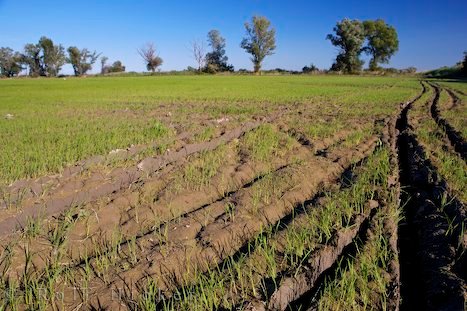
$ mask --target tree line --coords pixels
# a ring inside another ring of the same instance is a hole
[[[15,51],[7,47],[0,47],[0,76],[11,77],[18,75],[22,70],[27,69],[30,76],[36,77],[40,76],[51,77],[57,76],[64,64],[69,63],[72,67],[75,75],[78,76],[84,75],[91,70],[93,65],[101,55],[95,51],[91,51],[85,48],[80,49],[75,46],[68,47],[66,51],[64,47],[60,44],[56,44],[49,38],[42,36],[36,44],[32,43],[26,44],[22,53]],[[125,71],[125,68],[120,61],[116,61],[111,65],[107,65],[108,57],[101,56],[101,72],[104,73]]]
[[[333,33],[327,35],[326,39],[339,49],[337,56],[330,69],[332,71],[347,73],[357,73],[362,70],[364,62],[361,58],[362,54],[370,55],[369,70],[374,71],[381,69],[378,65],[388,63],[391,57],[398,51],[399,45],[398,36],[395,28],[381,19],[363,21],[348,19],[344,19],[337,23],[333,29]],[[108,58],[86,48],[80,49],[74,46],[68,47],[66,51],[62,45],[57,45],[49,38],[42,36],[36,44],[26,44],[22,52],[16,52],[7,47],[0,48],[0,75],[10,77],[18,75],[21,70],[28,69],[30,76],[57,76],[65,62],[71,64],[75,75],[79,76],[87,74],[100,56],[101,66],[101,74],[125,71],[125,66],[118,60],[111,65],[107,64]],[[246,34],[239,45],[250,55],[250,59],[253,65],[253,70],[256,74],[261,70],[263,62],[266,57],[274,54],[276,47],[276,32],[267,18],[263,16],[253,16],[251,21],[244,24]],[[204,41],[192,41],[190,49],[198,68],[188,67],[192,71],[211,73],[235,71],[233,65],[229,64],[226,52],[226,41],[219,31],[214,29],[207,34],[207,41],[210,51],[206,52]],[[136,50],[144,62],[148,71],[155,72],[163,63],[163,59],[159,56],[153,43],[149,43]],[[318,70],[314,65],[303,67],[303,72],[312,72]]]

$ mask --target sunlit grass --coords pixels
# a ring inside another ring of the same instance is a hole
[[[261,77],[239,76],[161,76],[157,77],[101,77],[54,79],[16,79],[0,81],[0,145],[2,149],[0,156],[0,181],[9,182],[26,177],[34,177],[51,172],[57,172],[64,166],[97,154],[105,154],[116,148],[126,148],[132,144],[141,144],[156,140],[173,132],[160,120],[163,116],[171,114],[173,119],[183,124],[197,121],[190,118],[194,112],[211,116],[234,115],[246,120],[254,114],[270,113],[274,106],[295,103],[321,105],[338,104],[345,108],[346,114],[359,116],[390,112],[396,103],[404,101],[418,92],[417,80],[401,78],[347,77],[325,76],[316,77],[308,76],[265,76]],[[196,139],[203,142],[213,136],[207,128]],[[328,135],[320,130],[309,129],[313,135]],[[13,118],[4,118],[9,113]]]

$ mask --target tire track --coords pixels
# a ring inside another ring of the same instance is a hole
[[[280,241],[284,242],[284,235],[293,219],[297,226],[301,221],[305,221],[307,211],[313,208],[317,208],[316,201],[324,196],[324,192],[320,192],[312,198],[300,203],[295,204],[293,210],[276,222],[270,223],[269,226],[273,228],[277,228],[277,230],[274,234],[276,240],[277,238],[276,245]],[[354,217],[353,224],[349,226],[351,229],[346,229],[336,234],[332,241],[339,240],[339,246],[347,243],[349,236],[353,234],[355,227],[360,227],[361,223],[368,219],[369,209],[367,215],[359,214]],[[244,245],[239,248],[234,254],[220,262],[218,266],[223,267],[228,264],[229,258],[233,258],[233,260],[237,260],[246,254],[250,254],[254,252],[255,248],[251,245],[251,241],[247,241]],[[348,186],[344,180],[344,175],[346,175],[357,166],[362,165],[366,158],[366,156],[356,164],[348,167],[335,181],[340,185],[340,189],[344,189]],[[324,254],[323,257],[330,252],[334,253],[331,246],[325,246],[320,254]],[[375,208],[375,204],[369,207],[371,209]],[[332,242],[328,244],[334,245],[334,243]],[[183,288],[179,291],[183,292]],[[161,301],[161,309],[163,303]],[[324,189],[332,186],[330,185]],[[315,259],[317,256],[313,256]],[[256,302],[250,302],[254,304]]]
[[[398,121],[396,126],[400,133],[397,141],[399,160],[401,186],[405,190],[402,196],[402,201],[407,203],[405,207],[405,221],[400,223],[399,228],[400,267],[401,277],[401,310],[423,309],[428,310],[462,310],[465,303],[464,291],[466,283],[451,269],[456,260],[456,255],[451,249],[453,242],[447,235],[448,228],[443,212],[452,217],[457,216],[457,221],[465,222],[465,216],[461,212],[461,203],[454,198],[447,197],[449,204],[444,207],[444,211],[440,211],[439,207],[442,206],[441,198],[446,188],[443,181],[438,180],[435,168],[426,157],[423,149],[418,143],[415,136],[411,133],[407,115],[413,104],[409,104],[404,109]],[[435,106],[439,96],[439,89],[433,102]]]
[[[366,215],[358,215],[353,226],[334,236],[331,244],[312,257],[310,268],[298,276],[287,278],[273,294],[266,305],[268,310],[308,310],[314,310],[314,304],[319,301],[320,291],[326,279],[332,279],[336,277],[336,272],[339,267],[339,262],[349,263],[354,259],[358,249],[357,245],[364,245],[367,239],[367,232],[373,217],[379,209],[385,209],[375,204]],[[426,87],[421,83],[422,91],[414,98],[401,106],[400,112],[394,117],[383,120],[385,125],[382,140],[391,150],[391,156],[390,160],[394,172],[388,181],[389,187],[394,188],[398,199],[400,190],[398,170],[396,143],[397,135],[396,123],[401,116],[405,108],[421,98],[426,91]],[[389,265],[391,279],[388,298],[388,310],[398,310],[400,297],[399,286],[400,271],[397,260],[392,260]],[[398,254],[397,243],[397,224],[387,218],[384,224],[390,248],[394,254]],[[255,303],[256,308],[263,306]]]
[[[317,194],[317,190],[324,183],[336,183],[335,175],[344,172],[346,167],[350,165],[351,159],[357,155],[362,158],[371,153],[376,145],[375,140],[359,151],[355,151],[347,156],[347,160],[342,159],[339,163],[329,163],[329,168],[323,167],[323,160],[318,161],[321,165],[311,167],[318,167],[327,172],[326,177],[318,177],[294,190],[286,193],[279,203],[268,206],[264,206],[259,215],[252,218],[250,213],[245,210],[245,216],[238,215],[230,225],[218,227],[215,222],[207,226],[214,226],[216,234],[206,234],[197,241],[200,250],[199,254],[193,250],[189,251],[181,249],[172,253],[169,257],[160,256],[156,254],[146,256],[147,263],[158,262],[155,266],[151,265],[141,270],[141,275],[132,271],[127,276],[123,275],[119,276],[112,285],[115,288],[124,288],[128,285],[137,283],[148,275],[166,275],[173,279],[179,280],[184,271],[189,271],[194,268],[186,267],[188,255],[191,263],[195,262],[215,264],[220,262],[234,251],[241,249],[262,226],[275,223],[291,214],[296,207],[301,205],[304,200]],[[106,297],[105,301],[110,301],[111,292],[107,290],[95,297]],[[194,223],[187,227],[182,224],[182,233],[177,233],[180,238],[184,236],[183,230],[192,231]],[[344,162],[348,162],[345,168],[341,166]],[[322,173],[314,171],[318,176]]]
[[[36,218],[40,216],[48,217],[62,212],[70,207],[88,203],[126,188],[142,179],[149,174],[153,174],[170,164],[202,151],[208,151],[213,150],[222,144],[233,140],[242,136],[247,132],[252,130],[264,122],[248,122],[248,123],[206,143],[197,143],[186,145],[180,150],[155,158],[146,158],[137,165],[124,170],[118,169],[112,172],[109,176],[101,177],[96,180],[93,180],[87,188],[83,188],[81,183],[78,184],[79,188],[73,191],[69,189],[64,193],[58,193],[40,201],[34,200],[24,205],[23,209],[18,214],[8,217],[0,222],[0,236],[11,234],[19,228],[23,228],[26,224],[29,218]]]
[[[331,277],[335,276],[337,269],[344,267],[339,265],[340,262],[348,262],[348,260],[356,256],[358,248],[357,245],[363,245],[367,239],[367,231],[379,205],[375,200],[369,203],[369,207],[366,214],[362,214],[356,215],[351,225],[337,232],[326,245],[313,254],[307,263],[307,268],[303,273],[283,279],[280,286],[273,292],[266,305],[268,310],[303,310],[303,308],[310,307],[313,302],[319,300],[319,291],[327,277]]]
[[[441,116],[438,106],[439,102],[440,94],[442,88],[438,86],[431,83],[427,83],[435,90],[435,96],[431,104],[430,109],[431,115],[440,128],[444,131],[454,149],[462,158],[465,162],[467,159],[467,144],[462,136],[462,134],[449,124],[449,122]],[[453,101],[454,103],[455,101],[450,92],[447,92]]]

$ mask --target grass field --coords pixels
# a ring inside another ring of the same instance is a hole
[[[82,308],[119,310],[395,310],[400,305],[407,310],[421,302],[436,308],[465,304],[466,235],[465,228],[466,172],[465,83],[457,81],[421,81],[416,78],[347,76],[167,76],[0,80],[0,268],[1,310],[72,310]]]
[[[118,148],[126,148],[133,144],[141,144],[172,137],[174,124],[187,130],[194,122],[185,122],[188,115],[199,119],[218,118],[225,116],[244,118],[274,110],[278,105],[293,104],[338,104],[351,113],[389,113],[391,105],[411,96],[417,84],[412,80],[326,77],[322,78],[304,77],[168,77],[93,78],[77,79],[3,80],[0,85],[1,117],[11,113],[15,118],[11,122],[3,118],[0,124],[2,152],[0,156],[0,180],[10,182],[20,178],[37,176],[51,172],[57,172],[65,165],[70,165],[91,155],[102,154]],[[356,105],[361,108],[371,104],[378,104],[369,112],[362,109],[350,109]]]

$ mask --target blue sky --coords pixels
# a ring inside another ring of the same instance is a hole
[[[275,54],[264,61],[264,69],[279,67],[298,70],[312,62],[320,68],[329,68],[337,51],[325,37],[332,29],[336,22],[346,17],[364,20],[382,18],[395,27],[399,33],[400,49],[390,62],[391,67],[403,68],[413,66],[423,70],[454,64],[462,58],[463,51],[467,49],[467,0],[419,1],[396,0],[390,1],[364,0],[360,1],[250,0],[223,1],[203,0],[144,0],[138,1],[130,0],[96,1],[86,0],[76,1],[0,0],[0,18],[2,25],[0,32],[0,46],[7,46],[21,51],[25,43],[36,42],[42,34],[67,47],[71,45],[98,51],[109,57],[110,61],[121,60],[127,67],[127,71],[144,71],[144,64],[136,52],[137,48],[150,40],[155,43],[164,62],[161,70],[184,69],[189,65],[196,66],[188,47],[193,39],[205,39],[209,29],[219,29],[227,41],[227,56],[236,69],[252,67],[248,55],[238,46],[244,34],[243,24],[254,15],[264,15],[270,19],[277,32],[277,49]],[[66,65],[63,72],[71,73],[71,67]],[[99,71],[99,65],[95,65],[94,71]]]

